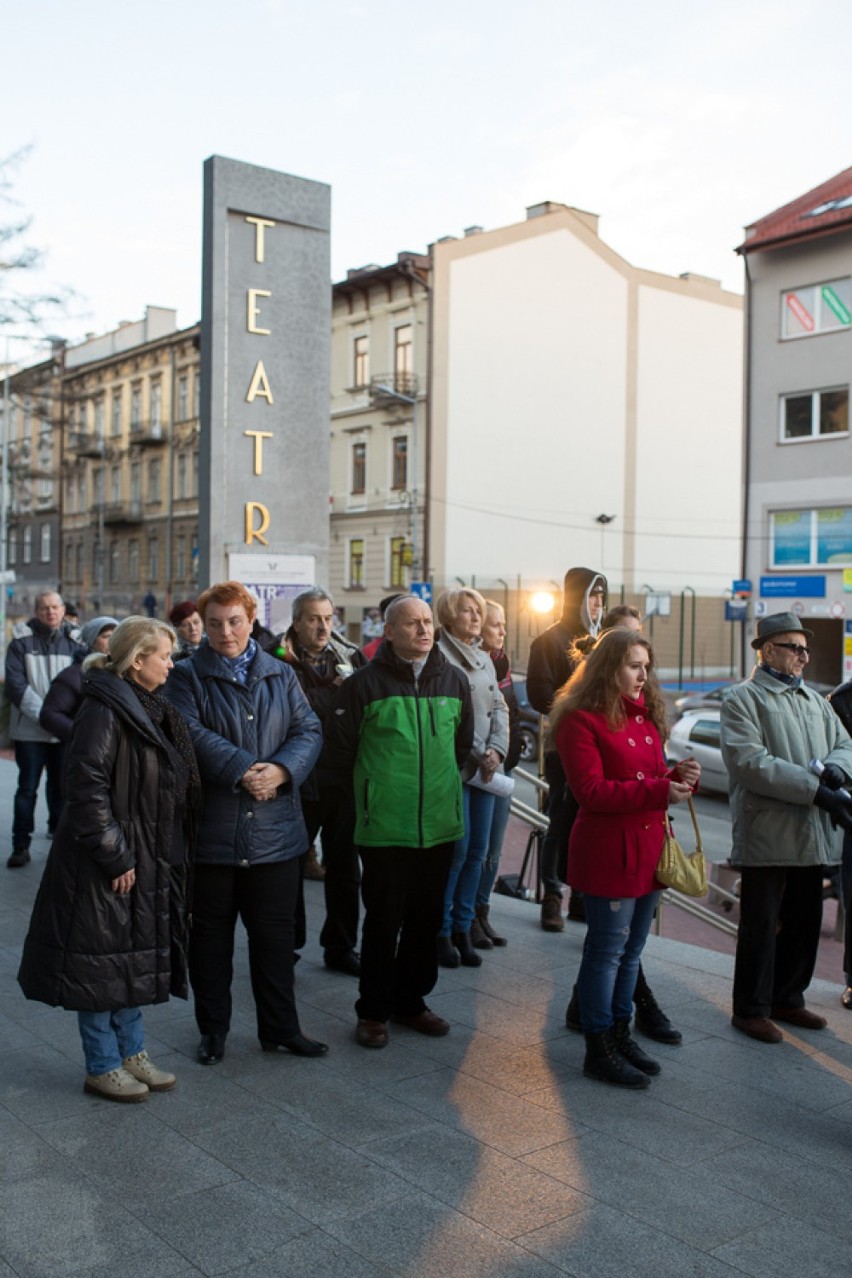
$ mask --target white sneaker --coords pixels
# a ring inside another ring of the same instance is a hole
[[[152,1062],[146,1050],[139,1053],[123,1061],[124,1070],[141,1083],[146,1084],[148,1089],[153,1092],[162,1092],[170,1090],[175,1086],[177,1080],[174,1074],[158,1069]]]
[[[149,1094],[149,1088],[144,1082],[138,1081],[130,1072],[120,1067],[99,1075],[86,1075],[84,1083],[85,1092],[119,1102],[130,1103],[145,1101]]]

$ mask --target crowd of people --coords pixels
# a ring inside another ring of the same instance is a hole
[[[6,688],[18,775],[9,869],[28,865],[38,785],[46,770],[51,848],[36,899],[18,978],[26,997],[77,1012],[89,1093],[131,1103],[175,1086],[175,1075],[157,1067],[144,1048],[143,1007],[192,993],[198,1030],[197,1062],[210,1067],[224,1058],[232,1017],[233,954],[237,919],[245,926],[259,1045],[266,1052],[319,1058],[329,1047],[302,1030],[295,999],[295,967],[307,938],[304,883],[308,853],[321,843],[325,916],[319,938],[326,968],[357,979],[355,1041],[368,1050],[387,1047],[390,1024],[424,1035],[444,1036],[451,1025],[427,1005],[441,968],[479,967],[486,952],[507,945],[489,918],[521,743],[501,605],[465,585],[439,596],[434,617],[425,601],[404,593],[381,600],[382,637],[361,651],[334,629],[334,600],[315,586],[293,600],[291,626],[277,637],[260,625],[254,596],[232,580],[172,607],[169,618],[98,616],[80,626],[68,622],[58,593],[39,595],[32,620],[17,627],[7,652]],[[566,573],[561,618],[532,644],[527,680],[530,702],[549,719],[544,768],[549,787],[549,827],[542,848],[540,926],[550,934],[564,930],[562,885],[570,887],[568,916],[586,923],[582,957],[565,1024],[585,1036],[585,1076],[622,1087],[645,1088],[661,1066],[633,1037],[632,1029],[667,1045],[682,1039],[648,987],[640,961],[662,890],[655,876],[670,809],[689,800],[701,781],[695,759],[668,765],[666,713],[653,651],[636,608],[608,605],[604,574],[578,567]],[[777,1020],[817,1031],[826,1021],[804,1005],[817,953],[824,867],[840,861],[839,827],[846,830],[843,881],[852,879],[851,684],[838,689],[832,706],[803,683],[808,634],[794,614],[775,614],[757,623],[755,670],[723,702],[723,747],[731,779],[734,863],[743,880],[731,1023],[763,1043],[781,1041]],[[852,1008],[852,961],[847,927],[845,1006]]]

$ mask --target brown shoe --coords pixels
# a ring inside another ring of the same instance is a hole
[[[394,1023],[402,1025],[423,1034],[430,1036],[444,1036],[450,1031],[450,1024],[430,1009],[426,1008],[418,1014],[410,1016],[391,1016]]]
[[[312,844],[308,851],[306,858],[303,877],[308,880],[321,881],[325,879],[325,866],[319,861],[315,845]]]
[[[387,1029],[384,1022],[368,1019],[359,1019],[356,1028],[356,1040],[359,1045],[366,1048],[379,1049],[386,1047],[389,1041]]]
[[[470,934],[471,941],[474,947],[478,949],[489,950],[493,948],[493,942],[485,932],[480,923],[479,919],[475,916],[471,923]]]
[[[824,1029],[828,1021],[823,1017],[810,1011],[806,1007],[796,1008],[783,1008],[773,1007],[772,1014],[774,1019],[801,1027],[816,1030]]]
[[[541,928],[548,932],[562,932],[564,928],[564,919],[562,913],[562,899],[557,893],[548,893],[543,897],[541,908]]]
[[[748,1036],[762,1042],[769,1043],[778,1043],[783,1041],[783,1033],[766,1017],[753,1017],[749,1018],[732,1015],[731,1020],[732,1025]]]

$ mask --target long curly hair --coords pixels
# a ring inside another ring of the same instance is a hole
[[[657,729],[661,742],[665,743],[668,733],[665,704],[657,679],[654,654],[649,640],[637,632],[618,626],[601,634],[595,645],[583,658],[570,678],[557,693],[549,715],[548,746],[554,748],[558,726],[565,714],[579,709],[602,714],[613,729],[621,727],[626,721],[622,696],[617,683],[618,672],[626,664],[632,647],[642,646],[648,654],[650,663],[643,695],[647,715]]]

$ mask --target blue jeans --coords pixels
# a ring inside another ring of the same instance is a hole
[[[511,795],[495,796],[489,841],[482,869],[475,903],[477,908],[487,906],[497,877],[505,834],[510,813]],[[507,775],[511,776],[511,770]]]
[[[144,1049],[144,1038],[141,1008],[126,1008],[111,1012],[94,1012],[82,1011],[77,1014],[87,1072],[91,1075],[100,1075],[120,1067],[124,1059],[136,1055]]]
[[[449,936],[452,932],[469,933],[474,916],[474,908],[482,871],[482,866],[488,847],[495,800],[495,796],[477,787],[462,784],[465,836],[455,843],[444,900],[444,917],[440,935]]]
[[[19,773],[17,790],[14,797],[14,808],[12,841],[14,849],[28,849],[34,827],[34,816],[40,779],[43,769],[47,772],[46,794],[51,832],[56,829],[61,815],[63,801],[61,785],[64,751],[64,744],[33,741],[14,741],[15,758]]]
[[[615,1021],[629,1019],[633,1010],[633,995],[641,956],[660,896],[659,890],[638,898],[613,899],[583,894],[586,907],[587,933],[577,984],[582,1030],[587,1033],[600,1032],[611,1028]]]

